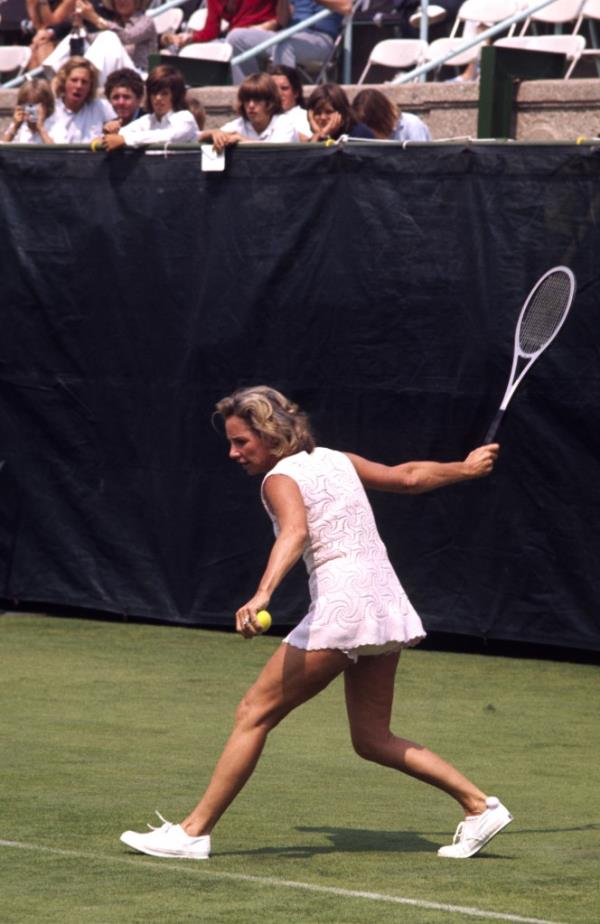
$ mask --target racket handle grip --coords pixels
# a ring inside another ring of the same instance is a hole
[[[496,414],[485,436],[483,443],[485,445],[493,442],[494,438],[502,420],[504,413],[504,409],[499,409]]]

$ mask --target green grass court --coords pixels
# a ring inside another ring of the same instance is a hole
[[[596,924],[600,919],[600,686],[597,666],[411,650],[402,656],[395,702],[395,730],[435,749],[509,806],[516,821],[477,858],[463,862],[438,859],[436,848],[449,841],[461,814],[447,796],[388,770],[360,761],[348,743],[341,680],[290,717],[271,737],[258,772],[215,831],[210,862],[157,860],[132,853],[117,839],[124,828],[143,829],[157,808],[170,820],[179,820],[200,794],[230,728],[235,704],[279,640],[268,636],[249,642],[225,633],[15,614],[0,616],[2,719],[2,829],[0,833],[0,920],[5,924],[127,924],[204,922],[246,924],[454,924],[465,921],[522,921],[530,918],[563,924]]]

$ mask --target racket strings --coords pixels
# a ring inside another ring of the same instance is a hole
[[[529,355],[536,353],[544,347],[553,336],[560,325],[570,305],[572,290],[572,282],[566,272],[558,271],[545,278],[539,287],[533,294],[524,312],[519,329],[519,349],[522,354]]]

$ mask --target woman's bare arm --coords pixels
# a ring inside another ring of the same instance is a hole
[[[347,454],[366,488],[389,492],[413,494],[424,493],[453,483],[485,477],[491,473],[498,456],[499,444],[488,444],[475,449],[462,461],[443,463],[431,461],[417,461],[391,466],[373,462],[353,454]]]
[[[277,522],[279,531],[270,553],[266,568],[260,580],[255,594],[236,613],[236,629],[248,638],[257,634],[258,625],[254,624],[255,615],[259,610],[267,607],[273,593],[288,572],[301,556],[308,534],[305,507],[298,485],[286,475],[273,475],[266,479],[263,490],[264,497]],[[250,621],[248,625],[244,625],[245,619]]]

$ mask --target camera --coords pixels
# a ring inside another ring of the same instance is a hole
[[[30,122],[37,122],[38,118],[38,107],[34,104],[25,104],[22,108],[25,114],[25,121]]]

